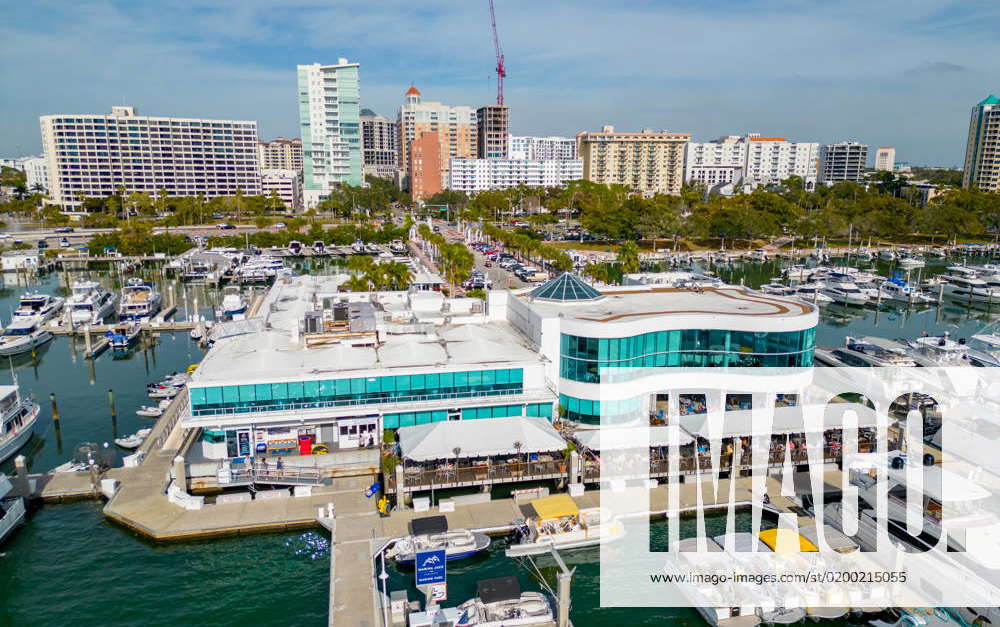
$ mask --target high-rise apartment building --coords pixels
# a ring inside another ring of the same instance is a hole
[[[814,187],[818,177],[819,145],[813,142],[791,142],[783,137],[763,137],[757,134],[748,134],[747,139],[747,158],[744,170],[745,181],[752,187],[776,184],[794,175],[802,178],[807,188]]]
[[[583,165],[581,160],[466,159],[451,159],[450,169],[449,189],[469,193],[476,193],[482,191],[506,189],[520,185],[531,187],[557,187],[565,185],[569,181],[582,179]]]
[[[867,161],[868,146],[857,142],[845,141],[834,144],[825,145],[820,148],[819,180],[824,183],[831,184],[843,181],[850,181],[859,182],[863,179]]]
[[[363,158],[363,171],[366,176],[370,175],[388,179],[395,180],[399,169],[399,134],[397,125],[391,120],[384,116],[377,115],[371,110],[363,109],[361,115]]]
[[[482,159],[503,159],[508,157],[509,141],[509,108],[503,105],[487,105],[477,109],[477,156]]]
[[[114,106],[110,115],[76,114],[49,115],[40,117],[41,134],[52,202],[67,207],[80,205],[82,197],[110,196],[120,187],[128,193],[143,192],[155,195],[162,189],[170,196],[229,196],[241,192],[246,195],[260,195],[261,187],[258,160],[257,122],[245,121],[138,116],[134,107]]]
[[[575,138],[554,136],[546,137],[518,136],[510,136],[508,154],[510,159],[537,160],[572,160],[577,159],[577,147]]]
[[[895,149],[891,147],[881,147],[877,149],[875,160],[875,165],[874,169],[877,171],[887,171],[892,172],[895,168]]]
[[[299,138],[287,139],[280,136],[270,141],[260,141],[258,146],[260,169],[279,169],[302,170],[303,164],[302,142]]]
[[[413,174],[408,167],[411,162],[409,155],[410,144],[425,134],[433,134],[437,139],[439,146],[436,152],[439,156],[437,161],[439,181],[436,187],[443,189],[448,183],[448,168],[450,158],[476,158],[477,152],[476,111],[469,106],[450,106],[437,102],[423,101],[420,91],[415,87],[410,87],[406,93],[404,103],[398,111],[397,120],[400,136],[399,144],[400,154],[400,164],[407,164],[407,175],[410,180],[411,194],[415,200],[421,200],[420,196],[414,192]],[[433,174],[428,170],[431,164],[425,163],[421,173],[424,180],[422,185],[426,190],[432,187],[426,179]]]
[[[312,208],[329,193],[333,187],[342,184],[361,185],[363,181],[360,121],[360,88],[359,65],[341,57],[335,65],[297,65],[300,123],[303,152],[304,200],[307,208]]]
[[[1000,98],[992,94],[972,108],[969,129],[963,179],[963,187],[976,188],[986,191],[1000,191]]]
[[[600,133],[583,132],[577,135],[578,153],[583,162],[583,177],[593,182],[608,184],[622,184],[644,194],[662,193],[675,194],[679,193],[683,183],[685,146],[690,139],[690,134],[644,131],[637,133],[615,133],[613,126],[604,126]]]
[[[704,183],[711,188],[713,184],[733,183],[735,188],[750,190],[760,186],[775,184],[793,175],[801,176],[807,188],[812,188],[817,181],[818,158],[818,144],[809,142],[791,142],[783,137],[766,137],[752,133],[745,136],[729,136],[710,142],[688,144],[685,162],[685,181],[696,181]]]

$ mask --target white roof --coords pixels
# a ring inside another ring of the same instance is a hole
[[[633,448],[639,447],[647,439],[645,433],[648,433],[648,447],[659,447],[670,446],[669,437],[671,426],[653,426],[651,427],[605,427],[598,429],[576,431],[573,435],[581,445],[593,450],[607,450]],[[678,444],[682,446],[693,442],[693,437],[684,431],[678,429]]]
[[[816,433],[840,427],[840,422],[828,419],[821,423],[816,420],[802,417],[802,410],[798,407],[775,407],[772,420],[764,419],[755,424],[752,419],[752,410],[726,411],[720,425],[713,429],[709,414],[680,416],[680,424],[683,429],[692,435],[708,439],[758,435],[783,435],[797,433]],[[857,424],[858,428],[876,427],[876,413],[866,406],[856,403],[833,404],[834,408],[845,410],[840,415],[850,410],[857,414]],[[812,419],[818,414],[811,412],[806,412]]]
[[[454,458],[456,447],[460,448],[459,457],[481,457],[522,453],[562,451],[567,444],[553,426],[545,418],[521,417],[473,419],[442,422],[399,428],[397,432],[403,458],[415,461],[425,461]],[[520,443],[520,448],[515,447],[515,443]]]

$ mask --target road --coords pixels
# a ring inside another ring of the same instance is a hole
[[[490,267],[486,267],[487,258],[476,250],[470,248],[475,256],[474,268],[484,273],[491,282],[494,289],[501,289],[509,287],[520,288],[530,285],[519,280],[514,274],[500,268],[494,264]],[[439,228],[440,233],[448,241],[460,242],[468,244],[465,240],[464,233],[455,227],[449,226],[447,222],[434,220],[434,226]]]

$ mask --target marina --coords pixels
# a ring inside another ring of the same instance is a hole
[[[478,597],[477,581],[514,575],[522,592],[550,595],[521,563],[504,557],[526,501],[514,492],[528,485],[551,489],[591,482],[588,451],[600,451],[601,442],[576,437],[579,462],[563,458],[564,439],[548,447],[529,434],[519,435],[516,449],[475,451],[472,441],[435,444],[447,453],[426,452],[433,441],[463,436],[448,425],[477,424],[480,431],[517,414],[526,425],[534,419],[547,426],[556,415],[585,424],[595,409],[534,384],[535,361],[522,330],[488,320],[490,313],[418,292],[406,298],[382,293],[374,312],[361,300],[337,291],[332,276],[279,279],[276,287],[256,293],[243,317],[213,326],[209,356],[186,332],[215,316],[225,296],[202,284],[170,284],[163,302],[173,304],[176,323],[153,319],[139,325],[156,333],[141,336],[122,359],[109,352],[84,360],[88,342],[79,328],[51,325],[54,340],[37,356],[23,355],[12,363],[22,385],[42,401],[55,391],[60,406],[43,402],[34,447],[27,445],[24,477],[33,483],[40,503],[3,550],[38,555],[55,549],[36,545],[36,532],[72,527],[61,512],[78,512],[94,526],[102,517],[117,524],[100,527],[122,551],[133,554],[214,555],[219,567],[249,567],[225,547],[254,547],[254,563],[284,583],[262,583],[253,593],[301,606],[306,624],[381,624],[378,549],[413,533],[412,521],[430,515],[444,516],[448,528],[493,536],[488,550],[449,563],[449,608]],[[922,332],[971,338],[993,318],[990,312],[949,302],[897,309],[828,305],[815,314],[811,345],[841,347],[846,335],[919,338]],[[410,379],[402,395],[399,378],[377,392],[347,387],[342,398],[335,383],[325,397],[320,386],[307,400],[289,386],[265,399],[255,387],[245,406],[242,388],[229,393],[224,363],[241,363],[240,385],[259,385],[328,351],[356,379],[366,377],[373,366]],[[698,625],[702,620],[694,610],[595,610],[596,546],[568,551],[578,569],[572,583],[572,610],[595,618],[586,624],[659,624],[666,618]],[[717,293],[741,299],[758,315],[809,316],[810,306],[762,300],[738,284],[761,285],[771,270],[754,261],[734,287],[717,286],[700,295],[696,309],[712,311]],[[521,373],[479,379],[476,394],[437,381],[437,391],[420,398],[412,377],[422,363],[438,363],[438,371],[468,372],[477,367],[476,354],[502,355],[490,368]],[[77,442],[110,442],[117,459],[98,476],[85,472],[47,474],[47,470],[64,462]],[[246,334],[267,334],[252,321],[263,312],[275,334],[299,340],[302,354],[286,364],[256,353],[266,346]],[[331,544],[303,563],[288,549],[324,525],[331,530]],[[409,601],[420,599],[406,565],[387,565],[386,592],[408,590]],[[380,517],[370,488],[380,480],[399,503],[388,517]],[[544,318],[559,305],[540,297],[505,305]],[[567,497],[580,514],[600,505],[597,491],[585,488]],[[643,289],[621,313],[602,306],[601,318],[626,321],[643,307]],[[574,331],[582,335],[597,312],[583,301]],[[780,511],[795,511],[776,485],[769,484],[772,505]],[[14,582],[5,575],[16,615],[27,607]],[[405,457],[394,473],[383,475],[385,451]],[[338,565],[368,563],[369,577],[339,571]],[[554,374],[577,379],[583,391],[590,375],[586,368]],[[682,484],[681,507],[695,507],[694,486]],[[749,485],[738,482],[734,492],[738,503],[749,503]],[[666,485],[651,490],[653,503],[667,503]],[[224,606],[234,609],[242,592],[229,588]],[[157,389],[183,388],[158,406]],[[108,406],[106,412],[80,411],[96,398]],[[291,429],[280,416],[283,411],[295,411],[299,424]],[[310,583],[291,589],[283,585],[306,572]],[[17,491],[20,468],[4,463]],[[549,588],[556,587],[556,571],[542,568]],[[679,291],[672,306],[685,311],[691,308]],[[586,294],[586,289],[569,283],[557,291]],[[128,535],[169,543],[161,550]],[[89,327],[95,338],[114,329],[106,325]],[[326,523],[316,514],[331,507],[336,516]],[[398,433],[398,442],[382,441],[386,428]],[[16,576],[46,587],[19,567]],[[391,327],[393,342],[373,338]],[[285,578],[286,565],[296,564],[297,577]],[[438,318],[446,302],[451,325]],[[66,385],[83,385],[79,396],[66,390]],[[181,603],[177,620],[194,606]],[[399,342],[415,332],[425,340]],[[242,406],[258,417],[248,424]],[[115,390],[105,403],[103,387]],[[196,364],[191,376],[178,376]],[[308,311],[321,312],[312,323]],[[696,421],[687,427],[697,437]],[[459,404],[456,420],[448,415]],[[491,302],[494,314],[503,303]]]

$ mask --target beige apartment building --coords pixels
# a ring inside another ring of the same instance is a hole
[[[683,184],[685,148],[690,139],[690,134],[655,132],[649,129],[636,133],[614,133],[614,126],[604,126],[601,132],[584,132],[577,135],[578,156],[583,162],[583,177],[587,180],[598,183],[627,185],[635,191],[648,195],[657,193],[678,194]]]
[[[447,185],[449,176],[448,170],[450,158],[477,158],[477,133],[476,110],[467,106],[451,106],[437,102],[423,101],[419,90],[412,85],[406,93],[404,103],[398,110],[397,120],[400,136],[399,146],[400,164],[406,164],[408,168],[407,176],[412,178],[412,174],[409,170],[410,158],[410,144],[425,134],[433,134],[437,136],[439,145],[438,153],[438,173],[441,189]],[[425,163],[421,176],[425,181],[435,173],[430,170],[436,166],[432,163]],[[424,188],[431,189],[436,186],[428,183]],[[412,194],[415,200],[422,200],[417,194]]]
[[[303,170],[303,162],[302,143],[300,138],[288,139],[280,136],[270,141],[260,141],[258,146],[260,169],[272,169]]]

